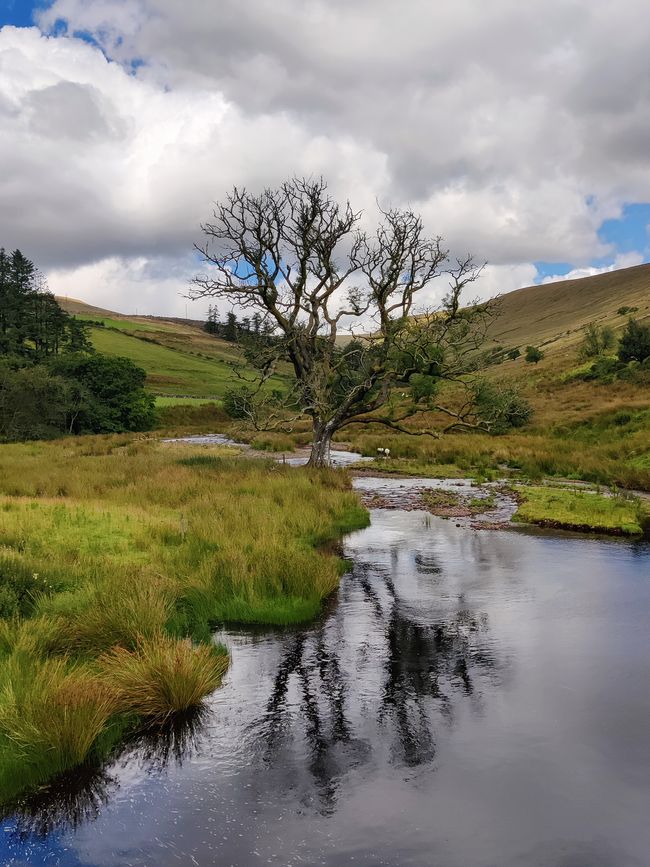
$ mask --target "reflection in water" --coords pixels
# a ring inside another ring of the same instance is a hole
[[[484,675],[501,667],[487,645],[487,615],[462,609],[434,622],[423,622],[414,609],[399,596],[390,570],[358,559],[346,583],[346,593],[360,595],[354,606],[355,619],[365,612],[370,621],[365,628],[373,635],[373,652],[369,665],[380,673],[380,682],[370,703],[371,717],[384,732],[381,736],[364,738],[355,729],[367,728],[367,719],[360,712],[360,683],[341,656],[350,652],[363,660],[368,635],[352,629],[343,632],[330,628],[340,620],[340,611],[335,611],[315,628],[293,635],[285,644],[279,659],[267,705],[263,753],[265,764],[282,763],[286,771],[290,766],[286,754],[296,739],[303,739],[308,749],[307,765],[314,791],[302,798],[317,805],[323,815],[335,810],[337,791],[344,774],[361,764],[371,762],[373,746],[383,747],[390,729],[392,763],[413,768],[432,761],[436,752],[435,727],[437,718],[450,724],[453,714],[452,693],[473,696],[477,671]],[[415,558],[417,573],[438,571],[439,567],[421,555]],[[288,789],[297,785],[296,777],[286,772],[283,783]],[[298,700],[289,698],[293,680]]]
[[[164,772],[172,763],[180,766],[195,754],[209,715],[203,706],[187,712],[176,714],[161,725],[142,730],[134,734],[120,747],[106,767],[89,763],[62,775],[28,795],[12,806],[5,814],[13,819],[13,834],[22,840],[32,835],[43,837],[59,830],[75,831],[80,825],[95,820],[121,786],[114,771],[108,769],[115,764],[122,764],[136,759],[152,774]]]
[[[96,819],[99,815],[102,807],[106,805],[119,786],[117,779],[103,768],[83,766],[61,776],[50,784],[32,793],[13,808],[14,834],[23,840],[32,835],[45,836],[59,829],[75,830],[82,824]]]

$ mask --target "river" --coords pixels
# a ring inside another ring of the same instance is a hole
[[[205,711],[179,723],[162,737],[133,739],[106,767],[76,773],[53,789],[36,794],[3,823],[0,862],[12,865],[238,865],[418,865],[434,867],[648,867],[650,857],[650,545],[514,529],[471,529],[417,510],[379,509],[371,511],[372,525],[345,538],[343,549],[354,565],[318,621],[302,629],[270,632],[228,631],[215,636],[230,647],[233,662],[223,687],[212,696]]]

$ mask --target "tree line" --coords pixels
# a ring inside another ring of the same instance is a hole
[[[62,434],[117,432],[149,429],[155,421],[154,399],[144,391],[145,372],[128,359],[103,355],[95,351],[88,337],[86,324],[71,316],[61,308],[36,266],[18,248],[9,254],[0,247],[0,441],[12,441],[53,437]]]
[[[203,327],[206,332],[226,341],[236,343],[248,340],[255,340],[268,343],[273,339],[273,327],[271,323],[256,311],[251,317],[245,316],[238,320],[236,313],[232,310],[227,313],[224,321],[221,321],[217,307],[210,305],[208,309],[207,317]]]

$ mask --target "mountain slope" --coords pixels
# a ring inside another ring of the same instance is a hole
[[[500,314],[491,331],[491,336],[508,347],[545,344],[552,349],[565,349],[581,340],[581,331],[589,321],[621,328],[625,326],[629,315],[616,313],[621,307],[638,308],[632,315],[641,320],[650,317],[650,265],[646,264],[589,277],[527,287],[502,295],[499,302]]]

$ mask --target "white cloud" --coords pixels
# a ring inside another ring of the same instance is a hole
[[[481,295],[534,279],[533,260],[570,261],[579,269],[614,251],[597,238],[601,221],[619,215],[624,202],[650,201],[650,72],[645,36],[650,19],[646,0],[548,0],[479,2],[475,0],[416,0],[398,7],[387,0],[309,0],[244,0],[207,4],[199,0],[58,0],[39,17],[42,30],[3,28],[0,41],[0,243],[21,247],[57,280],[64,274],[69,282],[89,280],[88,266],[97,266],[93,280],[109,279],[115,305],[132,307],[134,292],[147,296],[148,277],[134,278],[143,261],[146,274],[161,274],[176,261],[191,268],[190,250],[212,202],[235,183],[255,187],[276,183],[291,173],[323,173],[336,193],[360,207],[409,203],[421,210],[432,233],[441,233],[456,252],[471,251],[492,264],[478,290]],[[174,279],[162,280],[165,310],[174,307]],[[73,35],[77,31],[91,33],[105,53]],[[124,281],[105,262],[122,262]]]
[[[52,269],[48,275],[48,286],[56,295],[83,300],[93,305],[128,314],[177,316],[201,319],[207,313],[208,302],[190,301],[186,298],[191,278],[195,274],[196,264],[192,258],[162,262],[141,257],[124,258],[120,257],[111,257],[85,265]]]
[[[612,264],[601,266],[589,266],[573,269],[565,274],[557,275],[548,275],[539,282],[544,284],[567,280],[577,279],[604,273],[609,273],[616,270],[635,266],[644,263],[644,256],[638,252],[632,251],[632,252],[621,254],[616,256]]]

